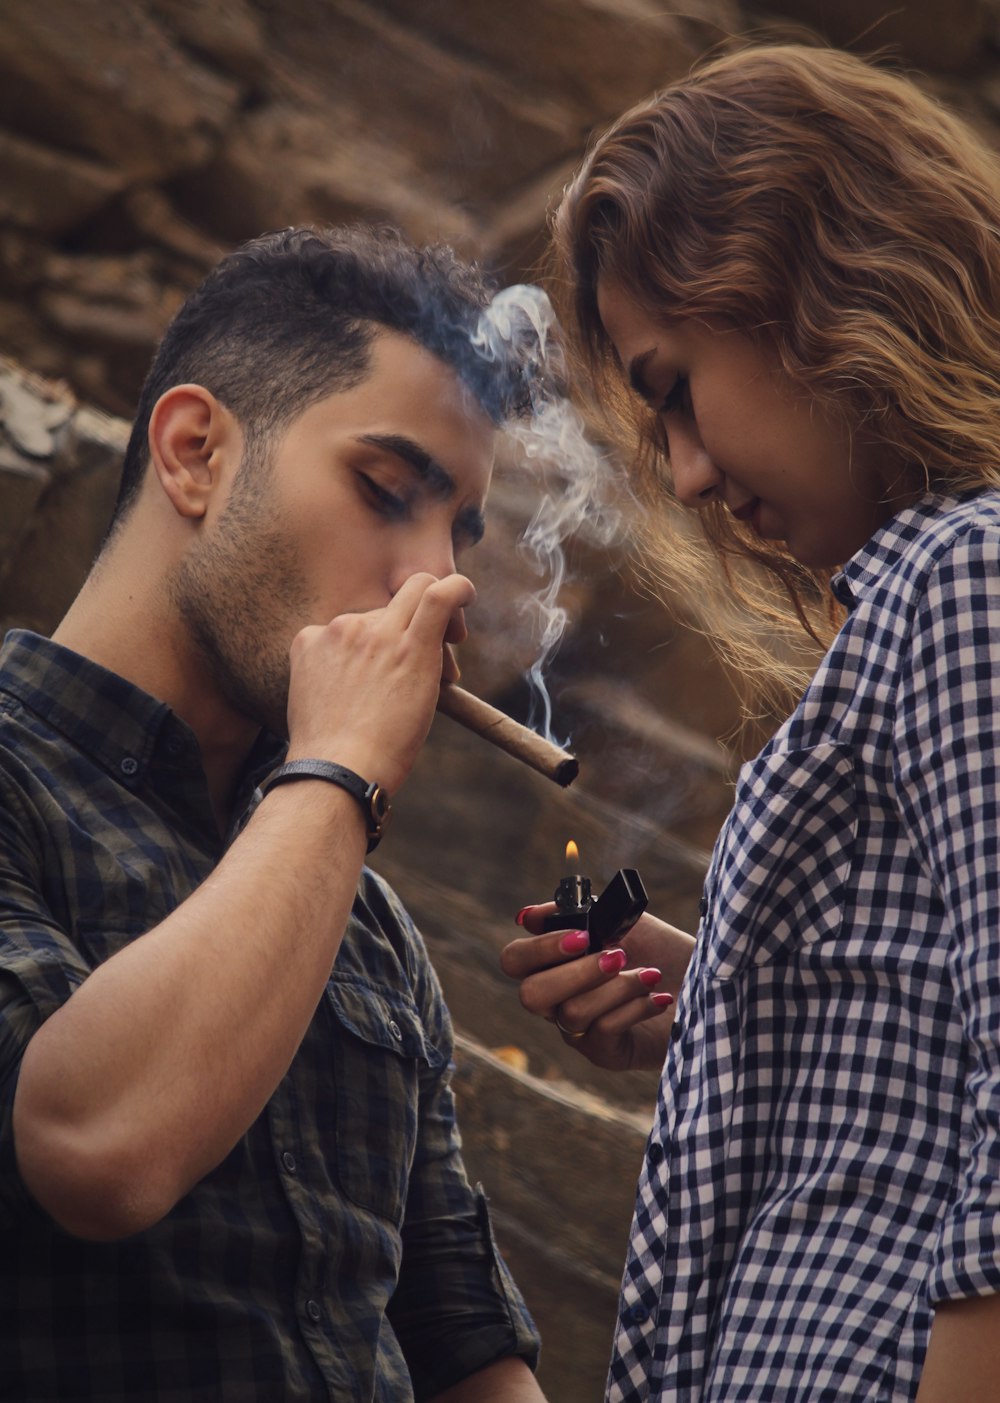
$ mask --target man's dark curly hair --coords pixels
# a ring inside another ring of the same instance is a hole
[[[197,383],[209,390],[237,418],[244,433],[246,461],[260,461],[272,436],[320,399],[363,382],[369,367],[371,342],[380,327],[404,334],[442,360],[458,374],[491,420],[498,423],[524,410],[528,397],[525,368],[513,356],[506,362],[486,359],[471,343],[483,309],[494,291],[475,266],[461,261],[448,246],[416,247],[394,228],[358,225],[338,229],[294,228],[256,238],[225,257],[183,304],[165,333],[141,393],[109,533],[126,516],[137,495],[148,463],[148,427],[153,408],[163,393],[176,384]]]

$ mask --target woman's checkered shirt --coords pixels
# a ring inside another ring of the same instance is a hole
[[[608,1388],[613,1403],[626,1400],[897,1403],[914,1398],[935,1302],[1000,1290],[1000,492],[962,499],[928,496],[887,523],[833,582],[850,615],[796,711],[739,777],[734,806],[713,853],[696,953],[679,998],[654,1127],[640,1181]]]

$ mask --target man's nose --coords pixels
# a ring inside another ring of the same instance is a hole
[[[394,595],[405,581],[416,573],[430,573],[439,579],[456,572],[454,545],[449,534],[445,536],[429,533],[412,543],[412,548],[403,553],[393,569],[390,587]]]
[[[693,509],[700,509],[719,497],[724,479],[706,450],[695,427],[678,417],[667,428],[669,458],[675,496],[683,506]]]

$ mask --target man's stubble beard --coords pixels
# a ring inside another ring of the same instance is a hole
[[[168,584],[170,599],[187,632],[194,651],[225,701],[241,714],[278,735],[286,736],[290,643],[300,628],[310,621],[310,599],[293,538],[282,529],[273,507],[267,467],[244,464],[214,531],[202,537],[172,571]]]

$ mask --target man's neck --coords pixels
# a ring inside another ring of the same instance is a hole
[[[222,832],[228,827],[234,790],[260,727],[238,712],[222,697],[170,603],[164,578],[154,570],[140,574],[113,557],[98,563],[53,635],[53,640],[120,676],[165,703],[189,725],[198,739],[215,817]]]

